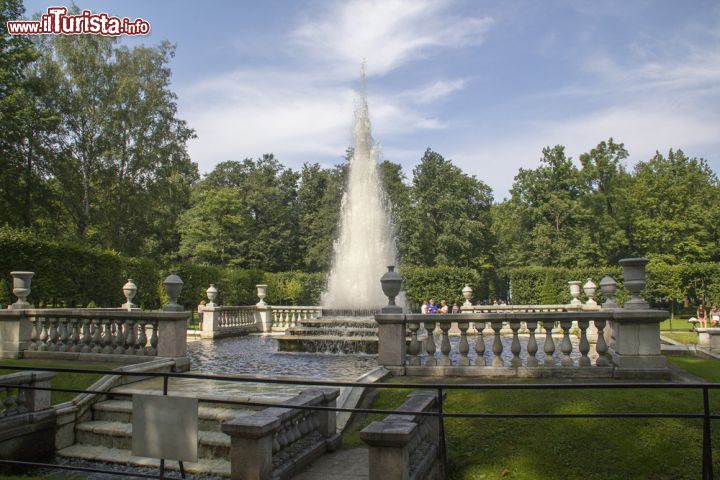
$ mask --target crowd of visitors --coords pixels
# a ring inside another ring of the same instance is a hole
[[[423,301],[421,308],[421,314],[433,314],[440,313],[444,314],[451,313],[456,314],[461,312],[460,306],[457,303],[453,304],[452,309],[449,308],[446,300],[442,299],[439,305],[436,302],[434,298],[427,299],[429,300]]]

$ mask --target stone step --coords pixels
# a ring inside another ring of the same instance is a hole
[[[377,331],[378,325],[373,319],[364,319],[360,320],[346,319],[307,319],[298,321],[299,326],[311,328],[323,328],[327,327],[334,328],[342,327],[349,328],[371,328]]]
[[[321,352],[334,353],[363,353],[376,354],[378,350],[378,336],[366,337],[349,337],[322,335],[284,335],[276,338],[280,351],[289,351]]]
[[[57,455],[68,458],[75,458],[84,460],[131,465],[141,467],[159,468],[160,460],[145,457],[133,456],[130,449],[119,449],[96,445],[76,444],[58,451]],[[197,462],[184,462],[184,470],[191,474],[199,476],[215,476],[230,477],[230,463],[227,458],[201,459]],[[166,460],[165,464],[166,468],[172,470],[179,470],[179,466],[177,461]]]
[[[234,417],[239,416],[249,415],[255,412],[250,410],[230,408],[222,408],[205,406],[201,404],[198,409],[198,429],[201,431],[212,431],[221,432],[221,423]],[[107,400],[93,404],[93,420],[100,421],[132,423],[132,401],[126,400]]]
[[[322,336],[351,337],[377,337],[378,328],[354,328],[322,327],[324,328],[306,327],[291,327],[286,330],[286,335],[296,335],[303,336],[307,335]]]
[[[128,450],[132,448],[132,423],[95,420],[81,423],[76,428],[76,442],[85,445],[101,446],[114,449]],[[198,434],[198,457],[205,459],[228,459],[230,450],[230,436],[221,432],[200,430]]]

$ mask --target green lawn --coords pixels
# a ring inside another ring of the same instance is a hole
[[[595,479],[695,479],[701,477],[702,423],[698,420],[667,419],[450,419],[445,420],[449,450],[449,479],[525,479],[554,478],[590,480]],[[657,390],[634,390],[490,391],[479,388],[471,390],[448,391],[445,407],[448,412],[625,412],[702,412],[701,391]],[[720,382],[720,361],[681,357],[672,357],[670,362],[710,381]],[[373,405],[378,408],[397,408],[403,401],[408,391],[383,390]],[[713,457],[716,472],[720,472],[720,422],[713,422]],[[358,432],[372,420],[381,419],[382,415],[369,417],[344,440],[345,447],[361,446]],[[710,394],[713,411],[720,413],[720,392]]]
[[[0,365],[5,366],[27,366],[41,368],[45,367],[64,368],[78,368],[96,370],[111,370],[120,366],[119,364],[94,362],[61,362],[46,360],[14,360],[0,359]],[[89,387],[103,375],[99,374],[83,374],[57,373],[51,382],[51,387],[59,388],[85,389]],[[51,395],[51,400],[53,404],[62,403],[73,399],[77,394],[69,392],[61,392],[53,391]],[[12,373],[18,370],[6,369],[0,369],[0,375],[5,374]]]
[[[689,316],[684,316],[682,317],[677,317],[672,320],[668,319],[660,323],[660,327],[661,331],[681,331],[690,332],[693,330],[693,326],[688,322]]]
[[[667,337],[685,344],[689,344],[696,345],[698,342],[698,336],[696,332],[678,331],[662,331],[661,334]]]

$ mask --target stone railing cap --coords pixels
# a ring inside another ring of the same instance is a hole
[[[650,309],[615,309],[611,311],[612,315],[612,320],[620,322],[635,323],[656,323],[666,319],[671,315],[666,310]]]
[[[0,383],[11,385],[17,385],[37,382],[48,381],[55,376],[55,372],[27,371],[22,371],[9,374],[0,375]]]
[[[407,445],[411,439],[417,428],[417,424],[412,422],[395,422],[375,421],[363,429],[360,433],[361,439],[370,446],[379,446],[402,447]]]
[[[261,438],[268,435],[278,429],[281,424],[281,420],[275,416],[269,415],[256,414],[251,416],[239,416],[227,421],[222,424],[222,431],[231,436],[241,436],[253,438]]]

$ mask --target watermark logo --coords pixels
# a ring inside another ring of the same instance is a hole
[[[93,13],[89,10],[83,10],[81,14],[68,16],[66,7],[49,7],[46,13],[42,15],[40,21],[29,21],[19,20],[7,22],[7,30],[10,35],[55,35],[59,34],[68,35],[86,34],[107,36],[138,35],[146,35],[150,33],[150,23],[141,18],[133,20],[126,17],[122,18],[103,13]]]

